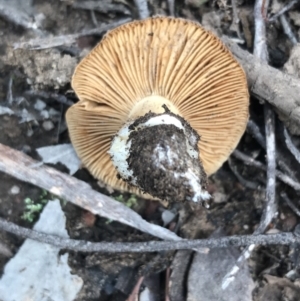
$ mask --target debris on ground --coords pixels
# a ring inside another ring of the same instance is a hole
[[[6,265],[3,276],[0,281],[0,296],[3,301],[13,301],[17,300],[22,301],[28,300],[37,301],[45,301],[50,299],[57,301],[74,301],[83,284],[82,279],[76,275],[72,274],[68,262],[68,254],[60,255],[60,250],[56,247],[27,239],[23,244],[17,253]],[[57,235],[61,237],[69,237],[65,228],[66,219],[61,209],[59,200],[48,201],[48,203],[41,214],[40,218],[33,228],[36,231]]]

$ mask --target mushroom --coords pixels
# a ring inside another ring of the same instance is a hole
[[[79,98],[78,102],[68,109],[66,116],[71,141],[84,166],[90,171],[92,175],[118,190],[134,192],[147,198],[156,198],[168,201],[189,201],[197,202],[209,199],[209,194],[206,189],[207,177],[217,171],[235,148],[245,130],[248,118],[249,96],[244,71],[229,51],[218,38],[197,23],[179,18],[165,17],[153,17],[144,20],[127,23],[107,33],[99,44],[78,64],[72,79],[72,86]]]

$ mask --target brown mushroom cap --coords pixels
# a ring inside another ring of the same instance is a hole
[[[112,138],[127,121],[150,111],[160,113],[164,111],[160,106],[165,103],[171,111],[182,116],[197,131],[201,138],[199,143],[200,155],[205,171],[209,175],[215,172],[227,159],[238,143],[245,130],[248,118],[249,95],[244,71],[229,51],[218,38],[194,22],[182,19],[167,17],[155,17],[125,24],[109,32],[95,48],[82,61],[75,70],[72,81],[72,86],[80,100],[68,110],[66,116],[71,140],[79,157],[93,175],[114,188],[137,193],[137,189],[129,187],[125,182],[117,178],[117,172],[112,163],[108,152]]]

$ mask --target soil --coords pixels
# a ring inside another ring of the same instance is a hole
[[[36,159],[40,159],[35,148],[70,142],[66,128],[64,117],[67,105],[58,101],[53,95],[65,95],[70,102],[77,102],[76,97],[70,87],[70,80],[75,67],[82,57],[103,37],[95,35],[78,39],[76,45],[40,50],[13,50],[13,44],[36,37],[36,33],[5,19],[0,16],[0,106],[9,106],[16,115],[0,115],[0,143],[22,151]],[[176,229],[179,235],[186,238],[200,238],[209,237],[220,226],[227,235],[252,234],[259,223],[265,204],[265,190],[266,178],[265,173],[232,158],[231,164],[225,163],[219,171],[208,179],[207,189],[213,198],[209,209],[198,207],[194,208],[189,204],[171,204],[169,210],[176,213],[176,219],[168,226],[172,229]],[[126,300],[141,275],[159,275],[162,284],[165,280],[165,271],[170,265],[174,256],[174,252],[142,254],[88,254],[69,252],[69,263],[73,272],[83,278],[85,285],[75,301],[104,300]],[[272,246],[256,248],[249,261],[251,276],[257,285],[252,300],[296,300],[300,285],[299,254],[299,246]],[[237,39],[241,34],[245,42],[242,46],[252,52],[253,44],[253,1],[241,0],[235,1],[238,6],[241,25],[238,29],[233,26],[234,15],[229,1],[213,0],[206,1],[192,0],[177,0],[175,4],[176,15],[202,22],[218,33],[226,34]],[[67,229],[71,238],[92,241],[124,241],[133,242],[153,240],[150,236],[116,222],[111,222],[91,214],[76,206],[62,203],[67,219]],[[44,0],[28,1],[35,15],[43,14],[41,29],[49,35],[58,35],[76,33],[95,27],[90,11],[72,7],[72,1]],[[26,211],[25,199],[29,198],[37,203],[43,198],[51,199],[51,195],[34,186],[19,181],[0,172],[0,217],[22,226],[31,227],[38,218],[37,213],[32,221],[24,220],[23,216]],[[268,25],[268,41],[271,65],[282,69],[286,61],[285,70],[299,77],[297,49],[292,51],[292,43],[282,30],[279,21]],[[277,187],[279,211],[268,231],[293,231],[299,221],[297,214],[287,206],[279,196],[279,192],[286,191],[295,205],[299,206],[299,195],[279,181]],[[137,204],[131,207],[152,223],[163,225],[162,213],[165,209],[160,203],[137,198]],[[277,145],[285,161],[294,173],[295,179],[299,180],[300,174],[299,164],[285,146],[282,123],[277,118],[276,123]],[[237,148],[265,164],[265,151],[247,131]],[[113,197],[121,197],[125,203],[132,195],[100,187],[86,170],[81,169],[74,176],[88,182],[95,189]],[[0,242],[15,254],[24,240],[1,231]],[[264,133],[263,108],[260,102],[252,98],[250,110],[251,119],[256,121]],[[112,22],[123,16],[119,9],[102,12],[95,11],[94,16],[99,24]],[[299,6],[295,5],[286,16],[291,25],[293,31],[298,39],[300,30]],[[150,0],[149,4],[152,14],[168,14],[167,1]],[[47,112],[57,112],[54,114],[42,115],[34,106],[39,99],[45,103]],[[10,258],[0,252],[0,277],[3,272],[4,267]],[[127,5],[135,19],[137,14],[133,1],[128,1]],[[295,135],[292,140],[299,149],[300,139]],[[32,90],[45,92],[44,96],[27,92]],[[58,164],[54,166],[62,171],[67,172],[66,167]],[[245,182],[235,176],[233,169],[237,170]],[[294,129],[293,133],[298,134],[300,129]],[[295,271],[292,277],[288,276],[291,271]],[[273,5],[283,2],[275,0]],[[269,12],[277,9],[272,7]]]
[[[184,131],[173,125],[164,124],[143,128],[143,124],[148,121],[154,116],[151,112],[136,120],[130,128],[138,128],[140,125],[142,128],[132,132],[129,137],[129,141],[131,141],[130,154],[127,160],[129,169],[133,174],[139,187],[144,191],[162,200],[169,202],[179,202],[192,201],[201,203],[203,201],[194,189],[192,181],[187,181],[183,175],[187,173],[199,179],[197,188],[204,192],[206,191],[207,181],[207,177],[201,163],[198,159],[198,155],[192,158],[186,147],[187,143],[199,155],[197,143],[200,138],[199,136],[184,119],[166,111],[162,116],[175,118],[182,123]],[[153,154],[157,154],[154,158]]]

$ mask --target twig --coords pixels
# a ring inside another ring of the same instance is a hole
[[[150,16],[148,8],[147,0],[134,0],[136,6],[138,10],[139,16],[140,19],[144,19],[149,17]]]
[[[154,241],[130,243],[110,242],[103,242],[97,243],[71,239],[39,232],[22,227],[19,226],[0,218],[0,229],[24,238],[27,238],[55,246],[61,249],[65,249],[83,252],[111,252],[115,253],[122,252],[133,252],[138,253],[176,250],[193,249],[201,247],[208,248],[216,248],[239,247],[251,244],[262,245],[290,245],[296,243],[300,243],[300,236],[297,236],[296,233],[284,233],[264,235],[246,235],[215,238],[191,240],[169,241]]]
[[[267,162],[267,176],[266,199],[266,203],[264,211],[262,215],[260,223],[258,227],[255,231],[255,234],[262,233],[265,231],[276,213],[277,209],[275,187],[276,189],[276,155],[275,132],[275,116],[273,111],[269,104],[265,103],[264,109],[265,125],[266,140]],[[255,26],[254,55],[256,56],[262,61],[268,63],[268,53],[266,41],[266,26],[263,12],[267,12],[269,0],[256,0],[254,10]]]
[[[17,9],[13,6],[8,3],[10,2],[2,1],[0,3],[0,16],[16,25],[26,28],[26,29],[30,29],[38,33],[40,33],[40,32],[36,23],[30,16],[23,11],[19,9]]]
[[[255,182],[250,181],[243,178],[240,174],[237,169],[237,168],[236,164],[235,166],[231,158],[228,159],[228,164],[231,170],[234,174],[240,183],[244,186],[251,189],[258,190],[262,190],[262,188],[260,188],[259,184]]]
[[[114,200],[107,196],[95,191],[86,183],[68,175],[60,172],[55,169],[45,165],[37,166],[37,162],[21,152],[12,149],[4,145],[0,144],[0,171],[4,172],[22,181],[30,183],[48,191],[53,194],[87,210],[95,214],[130,226],[144,232],[163,239],[172,240],[182,240],[177,235],[170,231],[157,225],[151,224],[142,219],[140,215],[121,203]],[[36,165],[36,168],[31,167]]]
[[[283,199],[284,199],[287,204],[294,212],[294,213],[300,217],[300,210],[294,205],[285,192],[283,192],[280,194]]]
[[[167,0],[168,3],[169,13],[171,16],[175,16],[175,7],[174,0]]]
[[[138,297],[139,292],[142,284],[144,280],[144,276],[143,276],[139,278],[130,295],[126,300],[127,301],[136,301]]]
[[[290,40],[294,46],[295,45],[297,44],[297,39],[293,32],[287,19],[285,15],[283,13],[280,17],[280,21],[283,28],[284,32]]]
[[[238,11],[237,7],[236,0],[232,0],[231,2],[233,14],[232,23],[230,27],[230,29],[236,31],[237,35],[239,38],[239,39],[243,40],[243,38],[240,32],[239,24],[240,20],[238,15]]]
[[[60,107],[60,113],[57,126],[56,142],[56,144],[59,144],[59,136],[61,132],[61,128],[63,116],[63,105],[61,102]]]
[[[259,126],[252,120],[249,120],[247,126],[247,130],[258,142],[265,150],[266,148],[266,146],[265,137],[261,134]]]
[[[131,21],[131,18],[125,18],[112,23],[108,24],[101,25],[100,27],[88,30],[85,30],[80,33],[51,37],[39,38],[32,39],[28,41],[24,42],[14,43],[13,45],[14,49],[44,49],[56,47],[64,45],[70,45],[76,42],[77,39],[83,36],[99,34],[102,34],[107,31],[125,23]]]
[[[171,301],[175,300],[180,301],[186,300],[185,292],[186,284],[187,273],[191,262],[191,258],[193,257],[193,252],[189,250],[185,250],[181,251],[178,251],[175,256],[172,262],[171,267],[172,272],[171,273],[170,278],[170,282],[168,283],[169,289],[169,294]]]
[[[266,204],[258,227],[253,234],[260,234],[264,232],[277,212],[277,207],[275,195],[276,179],[276,157],[275,134],[275,120],[274,113],[267,102],[264,107],[266,141],[267,163],[267,175],[266,198]],[[254,54],[257,57],[263,62],[268,63],[268,55],[266,41],[266,30],[264,14],[267,10],[269,4],[269,0],[256,0],[254,9],[255,25]],[[242,265],[250,256],[256,245],[252,244],[247,246],[238,259],[235,266],[226,274],[222,281],[222,289],[226,289],[234,279],[239,270]]]
[[[299,0],[294,0],[290,1],[287,5],[282,8],[275,14],[270,18],[269,17],[268,22],[273,22],[280,16],[292,8]]]
[[[267,168],[264,164],[260,162],[255,160],[249,156],[248,156],[244,154],[238,150],[235,150],[232,155],[241,160],[247,165],[255,167],[265,171],[268,169]],[[299,191],[300,191],[300,183],[299,183],[295,181],[290,177],[277,170],[275,172],[277,177],[283,182],[293,188],[294,190]]]
[[[257,141],[265,150],[266,148],[266,144],[264,136],[262,135],[258,126],[253,120],[249,120],[248,124],[247,125],[247,130]],[[294,173],[284,161],[285,159],[280,150],[277,150],[276,160],[281,169],[286,173],[295,181],[296,181],[294,174]]]
[[[286,128],[284,126],[284,132],[285,142],[287,147],[294,156],[296,160],[300,163],[300,152],[295,146],[293,143],[291,138]]]
[[[13,101],[12,84],[13,86],[13,77],[11,74],[9,80],[8,85],[8,89],[6,99],[8,105],[12,105]]]
[[[241,64],[246,72],[249,88],[252,95],[268,102],[278,110],[281,114],[281,119],[284,121],[293,121],[300,127],[299,109],[300,109],[299,103],[300,87],[299,79],[287,74],[260,61],[248,52],[243,50],[237,45],[231,41],[226,37],[222,37],[222,40],[235,56]],[[278,85],[279,81],[281,85]]]
[[[254,9],[255,27],[254,49],[254,56],[255,56],[260,60],[264,62],[268,62],[268,54],[266,42],[266,28],[264,16],[263,12],[266,12],[269,4],[269,0],[256,0]]]
[[[95,27],[98,27],[98,23],[94,10],[91,10],[90,12],[91,18]]]
[[[166,282],[165,289],[165,301],[171,301],[170,299],[169,288],[169,284],[171,280],[170,279],[171,270],[170,267],[168,267],[165,272],[165,277],[166,279],[165,284]]]
[[[262,233],[265,231],[277,212],[276,195],[275,191],[276,185],[276,156],[275,133],[275,118],[274,113],[266,102],[265,107],[265,128],[266,136],[267,158],[267,175],[266,198],[266,203],[264,211],[259,226],[254,233]]]
[[[86,0],[88,1],[76,1],[72,3],[72,7],[82,9],[94,11],[98,11],[104,13],[114,12],[118,12],[124,14],[130,15],[130,10],[128,10],[124,4],[120,3],[110,3],[113,1],[107,1],[103,0],[99,1],[98,0],[94,1]]]
[[[31,96],[44,98],[48,100],[48,99],[52,99],[64,105],[68,106],[68,107],[73,105],[75,103],[69,99],[65,96],[60,94],[43,91],[27,90],[29,91],[25,91],[25,95]]]

